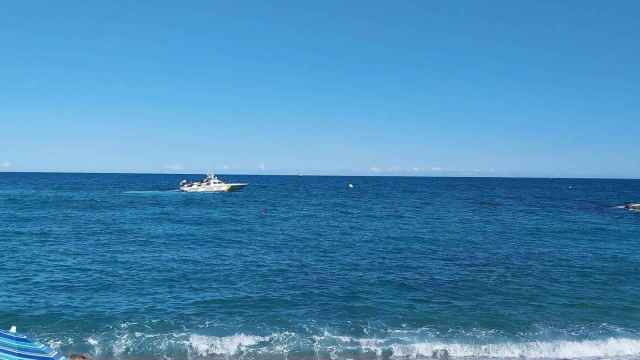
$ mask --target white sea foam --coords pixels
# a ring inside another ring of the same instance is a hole
[[[112,353],[116,356],[120,356],[127,353],[129,348],[131,344],[130,337],[128,333],[125,333],[125,334],[117,338],[113,343],[111,349],[112,347]]]
[[[242,333],[226,336],[214,336],[186,333],[149,334],[137,332],[125,332],[115,336],[93,336],[86,339],[84,343],[93,347],[93,353],[97,356],[120,358],[125,358],[144,354],[175,358],[215,358],[220,356],[236,358],[242,358],[249,354],[256,359],[263,357],[267,359],[307,358],[313,353],[318,359],[327,356],[332,359],[342,359],[353,358],[355,354],[362,354],[367,358],[417,359],[430,358],[436,350],[446,350],[451,358],[498,359],[640,359],[640,338],[614,337],[595,340],[505,341],[476,338],[461,341],[428,336],[421,339],[413,335],[396,333],[389,337],[375,337],[363,338],[333,335],[328,333],[315,336],[302,336],[288,332],[276,333],[266,336],[251,335]]]
[[[410,341],[406,339],[397,339],[356,338],[326,335],[316,339],[318,343],[336,341],[340,344],[335,347],[339,355],[340,350],[359,350],[364,353],[375,353],[377,357],[384,356],[385,352],[394,358],[420,358],[431,357],[436,350],[446,350],[450,356],[455,358],[510,359],[593,359],[623,357],[627,358],[640,356],[640,339],[624,338],[612,338],[597,340],[567,341],[568,340],[516,342],[471,343],[436,341]],[[322,346],[315,345],[316,349],[322,352]]]
[[[640,339],[620,338],[610,338],[601,340],[567,341],[543,341],[488,343],[465,343],[434,341],[420,342],[393,342],[383,339],[352,339],[349,343],[355,344],[364,352],[371,352],[381,357],[385,351],[389,351],[391,356],[399,358],[416,358],[431,357],[435,350],[446,349],[451,357],[459,357],[496,358],[496,359],[511,358],[544,359],[583,359],[640,356]]]
[[[436,342],[430,343],[422,343],[403,345],[392,345],[393,356],[414,358],[432,355],[435,350],[446,349],[452,357],[509,358],[554,359],[607,358],[613,357],[634,356],[640,355],[640,340],[630,339],[619,339],[611,338],[604,340],[564,341],[509,343],[483,344],[441,343]]]
[[[93,354],[96,356],[100,356],[102,353],[102,349],[100,345],[100,341],[94,337],[92,336],[85,339],[86,343],[90,345],[93,349]]]
[[[248,348],[257,344],[260,342],[268,341],[270,339],[266,337],[239,334],[231,336],[221,337],[198,335],[191,335],[189,338],[189,345],[191,349],[201,356],[214,355],[232,355],[245,352]]]

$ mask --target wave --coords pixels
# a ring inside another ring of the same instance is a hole
[[[191,335],[189,338],[189,348],[200,356],[217,355],[232,355],[245,352],[259,343],[268,341],[268,337],[255,336],[240,334],[224,337],[219,337],[199,335]]]
[[[515,343],[479,344],[444,343],[427,343],[393,346],[393,355],[397,356],[414,358],[431,356],[435,351],[445,349],[452,357],[470,357],[507,359],[511,358],[542,359],[581,359],[640,356],[640,340],[623,338],[610,338],[602,340],[568,341],[531,342]]]
[[[270,335],[251,335],[240,333],[228,336],[214,336],[192,333],[147,334],[140,332],[126,332],[115,336],[92,336],[83,340],[84,350],[97,358],[142,358],[195,359],[217,358],[288,359],[412,359],[431,358],[436,354],[446,352],[450,358],[497,359],[630,359],[640,357],[640,338],[612,337],[600,339],[579,340],[509,341],[485,342],[479,339],[462,341],[430,339],[417,340],[411,337],[393,336],[386,338],[363,338],[334,335],[327,333],[315,336],[300,336],[290,332],[274,333]],[[78,342],[71,340],[49,339],[48,344],[60,350],[78,350]]]

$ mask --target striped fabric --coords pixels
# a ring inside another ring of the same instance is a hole
[[[0,360],[68,360],[55,351],[37,342],[32,341],[21,335],[0,330]]]

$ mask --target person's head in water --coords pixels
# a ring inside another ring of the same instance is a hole
[[[92,360],[92,358],[87,355],[83,354],[70,354],[68,357],[69,360]]]

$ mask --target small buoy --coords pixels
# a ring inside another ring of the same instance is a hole
[[[354,185],[350,183],[348,185],[349,188],[354,188]]]

